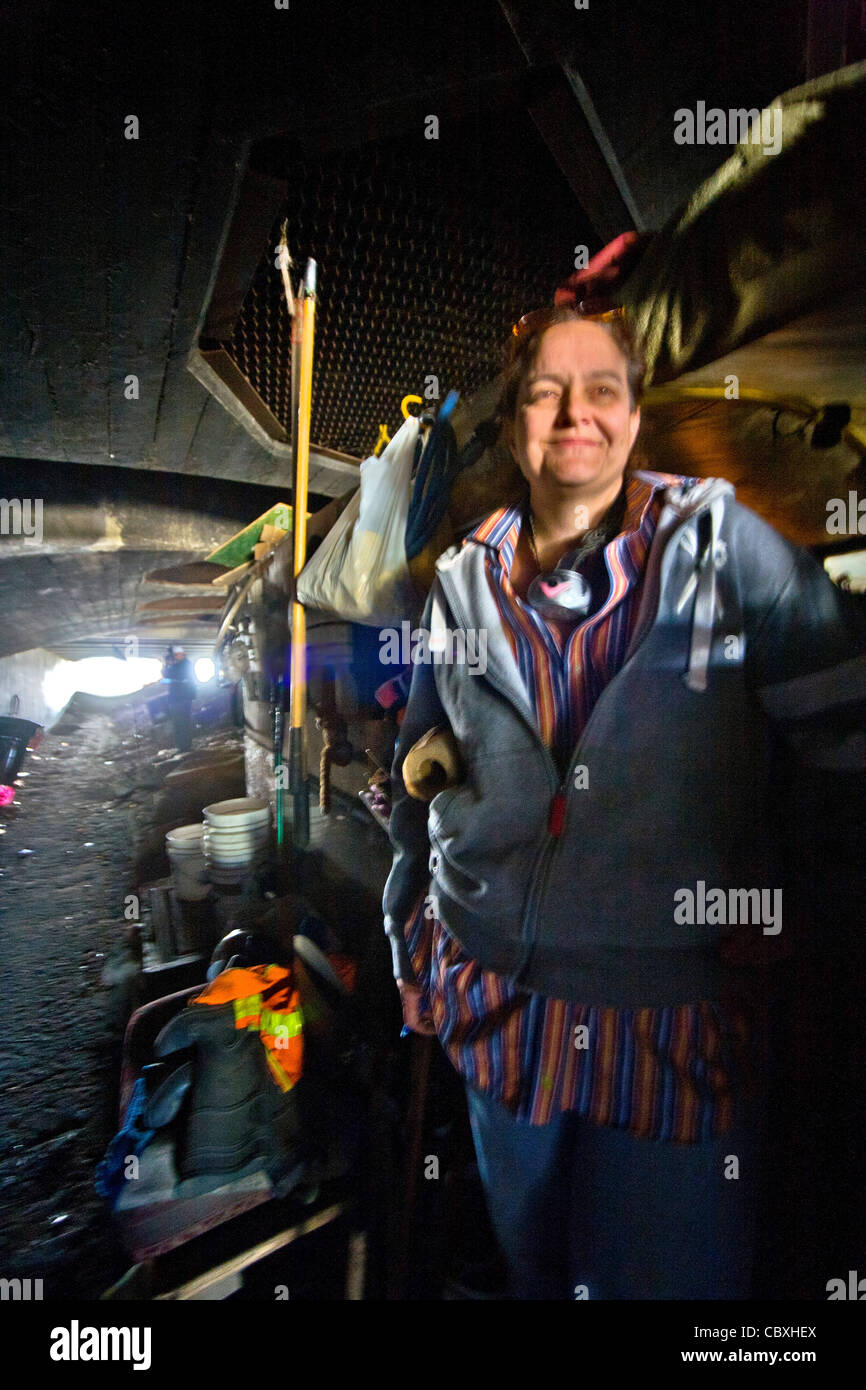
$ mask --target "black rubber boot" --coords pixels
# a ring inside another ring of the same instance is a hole
[[[303,1124],[304,1078],[284,1094],[271,1075],[258,1033],[235,1027],[234,1006],[228,1005],[188,1005],[156,1038],[155,1051],[161,1058],[186,1047],[194,1050],[192,1086],[186,1100],[185,1120],[179,1131],[177,1167],[182,1179],[214,1175],[226,1182],[263,1169],[282,1195],[309,1174],[312,1146]]]

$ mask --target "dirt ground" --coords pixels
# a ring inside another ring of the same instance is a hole
[[[213,771],[184,794],[165,779],[189,760],[171,750],[167,724],[153,724],[146,704],[119,706],[108,713],[78,699],[26,760],[13,805],[0,810],[0,946],[4,968],[0,1013],[0,1278],[42,1278],[44,1299],[97,1300],[133,1264],[116,1233],[108,1205],[94,1189],[95,1170],[116,1130],[120,1052],[125,1021],[136,1004],[125,908],[129,896],[170,871],[164,852],[165,828],[193,818],[188,797],[201,797]],[[488,1263],[491,1240],[472,1162],[461,1088],[438,1050],[432,1061],[424,1152],[443,1154],[443,1183],[421,1185],[406,1297],[467,1297],[460,1291],[438,1292],[448,1266],[465,1270]],[[375,1152],[359,1179],[370,1238],[367,1296],[379,1297],[389,1279],[384,1260],[395,1231],[410,1051],[399,1039],[399,1019],[386,945],[376,937],[358,1007],[365,1021],[359,1067],[373,1093],[367,1137]],[[340,1243],[346,1232],[336,1228],[296,1259],[290,1250],[263,1262],[245,1277],[240,1299],[273,1298],[273,1284],[289,1281],[296,1297],[341,1298]],[[193,755],[209,754],[212,768],[227,750],[241,751],[243,735],[232,724],[228,702],[215,702],[196,730]],[[469,1164],[469,1177],[453,1188],[445,1155],[453,1147],[458,1170]],[[348,820],[339,814],[329,832],[332,855]],[[145,942],[150,934],[148,899],[141,894],[140,914]],[[346,831],[345,855],[358,854],[358,828]],[[351,910],[344,906],[340,920],[364,935]],[[338,874],[339,858],[320,864],[315,873]],[[206,796],[241,795],[242,787]]]
[[[107,1205],[94,1189],[94,1171],[117,1127],[117,1077],[124,1013],[123,984],[113,984],[127,967],[125,900],[141,884],[143,856],[153,851],[159,792],[165,773],[178,765],[165,724],[153,725],[145,705],[128,704],[107,714],[72,707],[25,761],[14,804],[0,810],[0,946],[3,968],[0,1002],[0,1276],[43,1278],[45,1298],[96,1299],[131,1263],[115,1235]],[[240,734],[226,720],[196,732],[195,750],[240,744]]]

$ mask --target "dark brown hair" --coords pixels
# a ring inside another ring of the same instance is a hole
[[[633,331],[625,318],[620,316],[602,319],[589,316],[570,306],[560,306],[543,315],[540,323],[530,331],[511,336],[503,376],[503,387],[498,412],[500,421],[504,423],[515,419],[521,385],[531,369],[544,333],[551,327],[560,323],[575,321],[595,322],[613,339],[626,361],[628,386],[631,410],[635,410],[641,399],[646,368],[643,353]]]

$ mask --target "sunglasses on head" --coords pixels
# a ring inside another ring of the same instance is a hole
[[[574,307],[581,317],[589,321],[606,322],[625,318],[625,313],[621,307],[603,308],[603,301],[587,299],[573,306],[559,305],[531,311],[521,317],[512,329],[512,338],[521,338],[535,333],[550,325],[563,308]]]

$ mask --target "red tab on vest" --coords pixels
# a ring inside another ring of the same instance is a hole
[[[564,793],[560,791],[555,794],[551,801],[548,822],[548,832],[557,837],[561,835],[564,823],[566,799]]]

